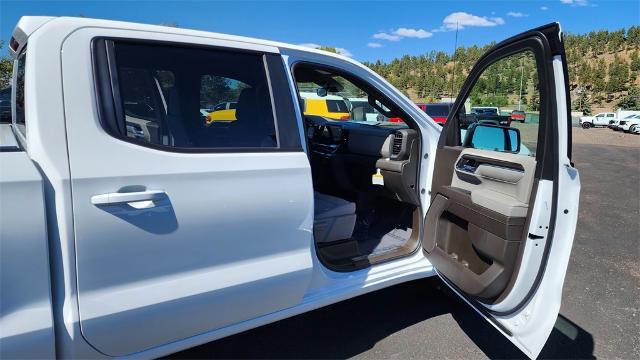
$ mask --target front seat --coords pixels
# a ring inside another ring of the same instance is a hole
[[[352,111],[352,120],[357,121],[367,121],[364,107],[360,106],[357,107],[354,107]]]
[[[355,203],[336,197],[324,194],[318,192],[314,192],[314,237],[316,242],[325,243],[351,238],[355,226],[356,218],[356,208]]]
[[[273,121],[272,109],[266,100],[270,97],[267,92],[257,88],[252,87],[243,89],[239,96],[236,111],[236,121],[233,121],[229,127],[227,139],[232,147],[276,147],[275,127]]]

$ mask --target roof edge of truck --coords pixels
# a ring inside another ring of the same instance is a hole
[[[214,39],[243,42],[247,43],[291,50],[302,51],[330,57],[336,58],[360,65],[360,63],[353,59],[346,56],[335,53],[309,47],[281,42],[262,39],[193,29],[173,27],[121,21],[79,17],[59,17],[37,16],[22,16],[13,31],[13,38],[19,42],[19,47],[13,51],[14,55],[19,53],[24,44],[26,39],[37,30],[47,23],[64,21],[77,23],[77,27],[92,26],[106,26],[120,28],[125,26],[129,29],[192,36],[206,37]]]

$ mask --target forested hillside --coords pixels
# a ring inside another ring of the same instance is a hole
[[[640,27],[635,26],[630,28],[611,32],[604,30],[581,35],[567,34],[565,43],[569,68],[570,82],[574,110],[589,112],[593,109],[613,109],[617,107],[637,107],[638,87],[640,87]],[[495,43],[491,43],[483,46],[459,47],[455,52],[455,56],[441,51],[434,51],[418,56],[406,55],[386,63],[379,61],[364,64],[387,79],[417,102],[438,101],[443,98],[455,97],[467,75],[479,57]],[[524,66],[525,82],[525,89],[530,89],[533,84],[533,62],[525,57],[522,61],[509,61],[495,69],[496,84],[487,86],[498,86],[503,90],[519,86],[521,67]],[[487,93],[496,94],[495,90],[488,89]],[[529,108],[533,110],[531,102]]]
[[[573,109],[588,113],[592,111],[611,110],[621,107],[627,109],[640,109],[640,26],[634,26],[627,29],[612,31],[602,30],[580,35],[567,33],[565,43],[569,70],[572,105]],[[481,55],[495,44],[491,43],[483,46],[460,47],[456,49],[455,56],[441,51],[433,51],[417,56],[406,55],[386,63],[379,61],[373,63],[365,62],[366,65],[387,79],[417,102],[436,102],[444,98],[455,97],[470,70]],[[476,94],[475,96],[492,96],[489,102],[498,106],[513,100],[501,94],[513,93],[514,89],[520,85],[520,74],[524,74],[523,100],[528,110],[536,110],[536,92],[532,92],[535,76],[534,64],[531,58],[523,57],[519,59],[510,59],[492,68],[493,73],[490,80],[483,84],[484,95]],[[11,76],[11,63],[6,55],[0,58],[0,88],[8,87]],[[335,48],[323,47],[325,50],[337,52]],[[0,40],[0,50],[4,49]]]

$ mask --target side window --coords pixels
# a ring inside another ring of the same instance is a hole
[[[26,136],[25,104],[25,77],[26,55],[26,48],[21,56],[20,54],[17,62],[15,90],[16,91],[14,107],[15,111],[15,123],[17,128],[22,134]]]
[[[121,114],[116,113],[121,131],[119,136],[138,143],[173,148],[207,149],[212,148],[278,148],[274,114],[263,54],[239,53],[221,50],[121,42],[115,41],[114,47],[118,92],[120,98],[115,101],[121,105]]]
[[[200,99],[201,109],[212,109],[205,119],[205,126],[209,126],[215,122],[227,122],[236,121],[236,110],[239,97],[243,90],[252,88],[250,85],[238,80],[230,78],[207,74],[202,76],[200,80]]]
[[[461,130],[460,137],[463,146],[480,149],[513,153],[535,157],[537,146],[540,115],[540,95],[538,77],[535,57],[531,51],[525,51],[501,59],[488,66],[479,77],[464,102],[464,108],[460,110],[457,117]]]
[[[0,90],[0,123],[11,123],[11,92],[12,88],[10,86]]]
[[[143,69],[133,68],[119,68],[119,74],[125,119],[126,133],[127,137],[157,144],[168,145],[167,138],[162,136],[161,132],[163,127],[162,123],[164,108],[160,101],[160,95],[152,73]]]

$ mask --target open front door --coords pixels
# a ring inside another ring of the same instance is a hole
[[[534,358],[540,353],[554,325],[560,308],[562,289],[576,227],[580,186],[578,172],[571,163],[571,130],[565,53],[559,24],[554,23],[520,34],[495,46],[482,57],[471,71],[458,97],[441,135],[436,154],[430,206],[425,219],[423,242],[425,254],[446,283],[528,356]],[[526,111],[525,122],[511,122],[511,111]]]

